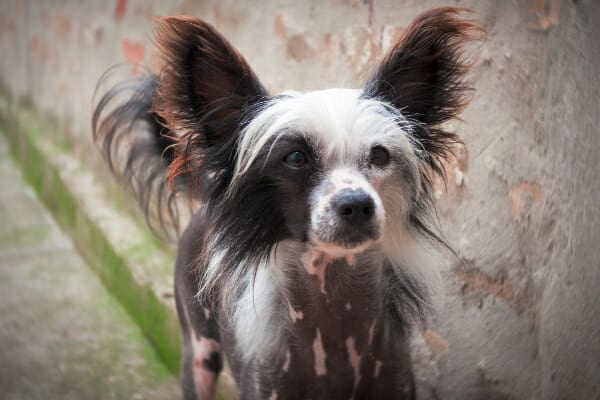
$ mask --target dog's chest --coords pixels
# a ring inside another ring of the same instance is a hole
[[[346,258],[334,259],[321,253],[311,253],[302,257],[302,268],[294,269],[288,280],[286,306],[290,324],[284,346],[261,379],[262,392],[272,399],[350,399],[369,398],[374,395],[373,388],[396,389],[398,367],[411,368],[400,361],[405,351],[403,334],[390,328],[384,317],[379,269],[360,258]]]

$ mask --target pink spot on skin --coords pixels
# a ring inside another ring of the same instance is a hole
[[[220,343],[212,339],[204,337],[198,338],[193,329],[189,329],[189,333],[192,346],[192,355],[194,362],[193,376],[196,395],[197,398],[206,399],[210,399],[214,398],[216,383],[216,375],[213,371],[208,370],[203,367],[203,360],[208,359],[213,352],[220,352],[221,348]],[[184,308],[184,317],[189,327],[189,316],[186,308]]]
[[[310,275],[316,275],[318,278],[321,292],[326,295],[325,286],[325,272],[327,265],[334,259],[327,254],[323,252],[317,251],[307,253],[302,257],[302,261],[305,268]]]
[[[375,321],[376,323],[375,319],[369,329],[369,337],[368,341],[369,347],[372,343],[374,333]]]
[[[357,352],[355,340],[353,337],[348,337],[346,340],[346,347],[348,352],[350,363],[354,371],[354,390],[357,387],[360,379],[360,369],[361,355]]]
[[[376,360],[375,364],[374,377],[379,377],[380,371],[383,364],[381,361],[377,360]]]
[[[273,390],[269,399],[270,400],[277,400],[278,396],[277,392],[274,390]]]
[[[286,372],[288,371],[290,365],[291,359],[291,354],[289,348],[286,352],[286,357],[283,366],[283,371]]]
[[[326,354],[324,350],[322,341],[321,334],[318,328],[317,329],[316,336],[312,346],[313,348],[315,362],[314,366],[316,375],[319,376],[323,376],[327,374],[326,365]]]
[[[206,320],[209,320],[210,318],[210,310],[206,308],[203,308],[204,316]]]
[[[355,261],[355,256],[354,254],[350,254],[346,256],[345,255],[345,259],[347,263],[349,266],[353,266]]]
[[[304,316],[302,311],[295,311],[292,306],[288,299],[288,304],[289,308],[290,316],[294,324],[297,320],[302,320]]]
[[[194,367],[193,375],[197,398],[203,399],[206,398],[213,398],[216,380],[216,374],[213,372],[203,368],[202,361],[209,358],[213,352],[220,352],[220,344],[214,340],[204,337],[202,337],[198,340],[195,334],[192,330],[190,333],[192,341],[192,345],[195,369]]]

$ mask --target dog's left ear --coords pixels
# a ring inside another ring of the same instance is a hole
[[[460,140],[457,136],[440,128],[440,124],[457,116],[469,102],[471,88],[465,77],[470,65],[464,60],[463,49],[465,44],[479,37],[484,30],[472,20],[462,18],[460,14],[471,11],[465,8],[445,7],[426,11],[415,19],[406,29],[402,37],[387,53],[381,64],[368,81],[365,88],[365,96],[378,98],[391,104],[412,122],[416,122],[413,132],[414,137],[424,151],[422,156],[436,172],[442,173],[440,159],[448,156],[453,145]]]

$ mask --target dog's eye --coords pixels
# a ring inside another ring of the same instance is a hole
[[[306,164],[307,160],[305,155],[300,151],[294,151],[290,153],[284,158],[284,162],[291,167],[296,168],[300,168],[302,167]]]
[[[369,163],[374,165],[381,166],[382,166],[388,163],[389,159],[389,154],[387,150],[383,147],[379,146],[376,146],[371,149],[369,156]]]

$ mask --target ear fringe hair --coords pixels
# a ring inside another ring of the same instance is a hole
[[[127,188],[133,193],[140,206],[147,224],[157,236],[166,239],[175,239],[179,232],[181,215],[177,203],[175,186],[167,187],[165,178],[168,166],[172,161],[174,155],[172,147],[174,140],[172,134],[161,126],[161,118],[150,110],[157,84],[157,77],[144,70],[141,75],[121,81],[105,92],[95,104],[92,121],[93,139],[100,148],[112,172],[122,180]],[[107,71],[100,80],[94,94],[95,99],[101,87],[111,83],[113,76],[121,66],[115,66]],[[176,186],[184,186],[183,182],[178,182]]]
[[[425,282],[418,276],[411,274],[405,266],[392,264],[391,262],[384,263],[383,278],[383,293],[385,293],[384,302],[384,311],[400,324],[405,331],[410,331],[415,325],[423,327],[427,326],[429,317],[433,312],[430,289]]]

